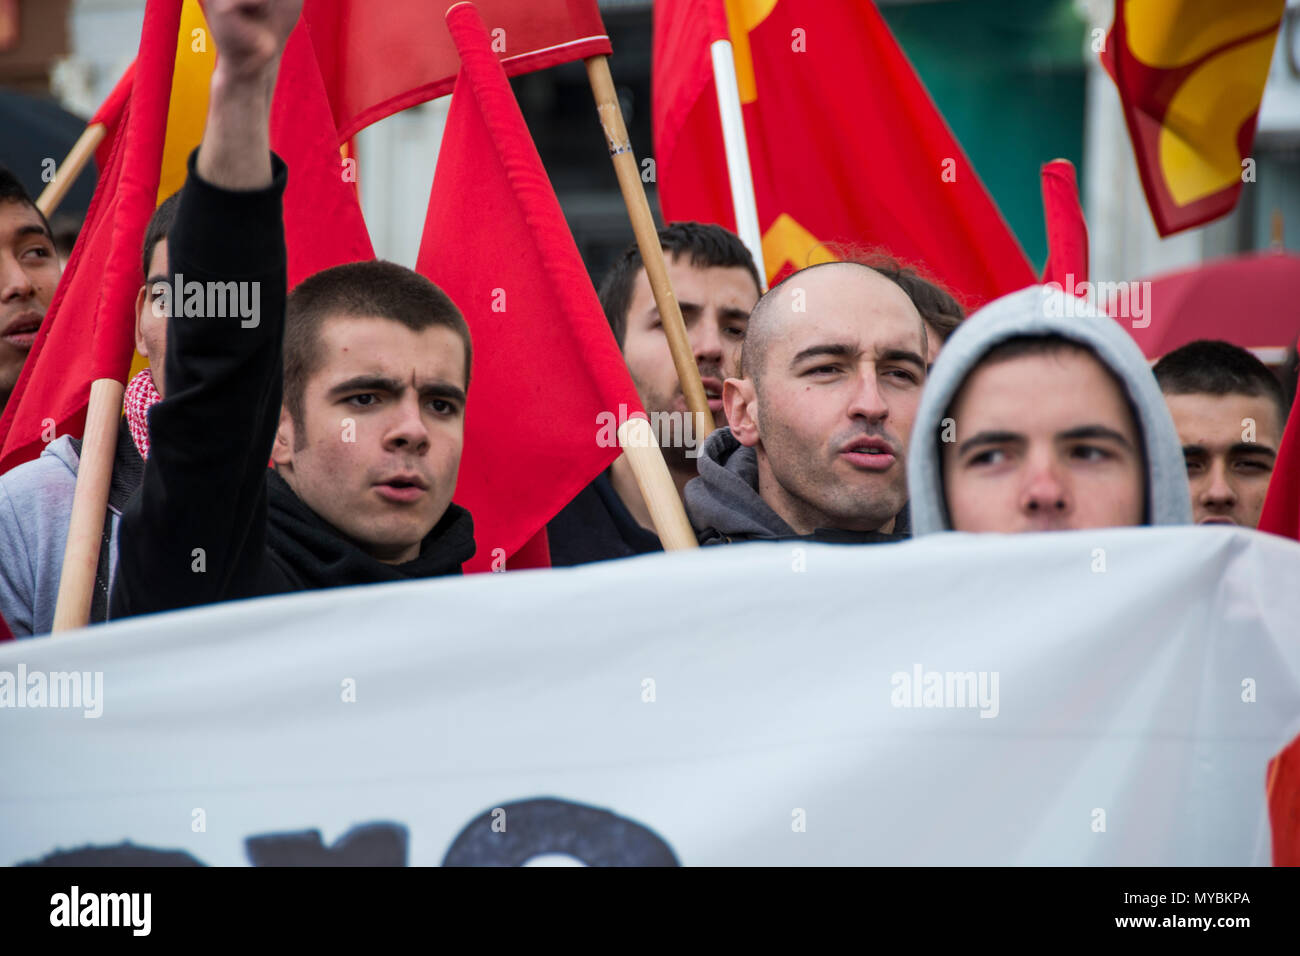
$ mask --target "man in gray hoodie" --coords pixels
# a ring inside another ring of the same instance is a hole
[[[1033,286],[995,300],[966,320],[945,345],[932,369],[912,432],[908,479],[914,534],[949,530],[1011,532],[1191,523],[1191,508],[1181,446],[1162,395],[1140,350],[1119,323],[1057,287]]]
[[[913,300],[896,279],[860,262],[833,262],[798,271],[768,292],[752,312],[741,358],[742,376],[724,381],[723,400],[729,424],[710,435],[697,462],[699,476],[686,485],[686,509],[702,543],[791,538],[848,543],[884,542],[906,538],[906,455],[911,426],[926,377],[927,331]]]
[[[35,636],[51,632],[81,452],[81,440],[64,435],[51,440],[39,457],[0,475],[0,611],[16,637]],[[109,588],[116,563],[118,525],[125,502],[141,483],[148,446],[147,412],[164,390],[163,376],[167,315],[154,291],[156,282],[165,287],[168,277],[167,237],[175,216],[179,193],[162,202],[147,225],[142,253],[143,283],[136,298],[135,349],[153,365],[134,376],[126,388],[126,414],[120,423],[90,617],[91,624],[106,620]]]

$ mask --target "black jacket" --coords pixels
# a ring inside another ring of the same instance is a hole
[[[554,567],[569,566],[660,551],[662,547],[656,534],[642,527],[631,514],[615,490],[607,472],[602,472],[594,481],[580,492],[546,527],[551,563]]]
[[[389,565],[375,560],[313,512],[267,467],[281,406],[283,336],[287,278],[282,201],[288,173],[283,162],[273,155],[273,184],[258,191],[228,191],[206,183],[197,175],[193,153],[168,245],[172,279],[181,274],[185,282],[250,282],[258,292],[257,318],[175,315],[168,321],[165,367],[166,397],[149,411],[151,447],[140,492],[125,509],[119,531],[119,556],[110,602],[111,618],[299,590],[456,574],[474,551],[472,522],[467,511],[453,504],[422,544],[419,557],[403,565]]]

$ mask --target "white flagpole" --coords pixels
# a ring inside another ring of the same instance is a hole
[[[753,255],[764,292],[767,285],[760,230],[732,46],[730,40],[717,40],[711,46],[711,57],[727,162],[728,173],[738,234]]]

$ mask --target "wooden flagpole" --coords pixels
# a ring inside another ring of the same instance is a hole
[[[619,427],[618,438],[665,551],[686,549],[698,547],[698,542],[687,517],[681,500],[648,421],[640,417],[628,419]]]
[[[678,303],[672,290],[662,249],[621,111],[606,56],[602,55],[588,58],[584,61],[619,184],[666,335],[688,410],[694,414],[696,447],[702,446],[704,440],[714,429],[714,423]]]
[[[57,169],[54,178],[45,188],[36,201],[37,208],[48,218],[58,207],[106,135],[106,127],[98,122],[87,126],[62,163]]]
[[[68,533],[52,628],[54,633],[86,626],[89,622],[92,601],[124,392],[124,385],[113,378],[104,378],[92,383]]]

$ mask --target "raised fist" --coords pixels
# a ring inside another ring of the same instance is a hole
[[[300,16],[303,0],[202,0],[201,5],[218,52],[218,69],[231,78],[254,78],[276,68],[288,38]]]

